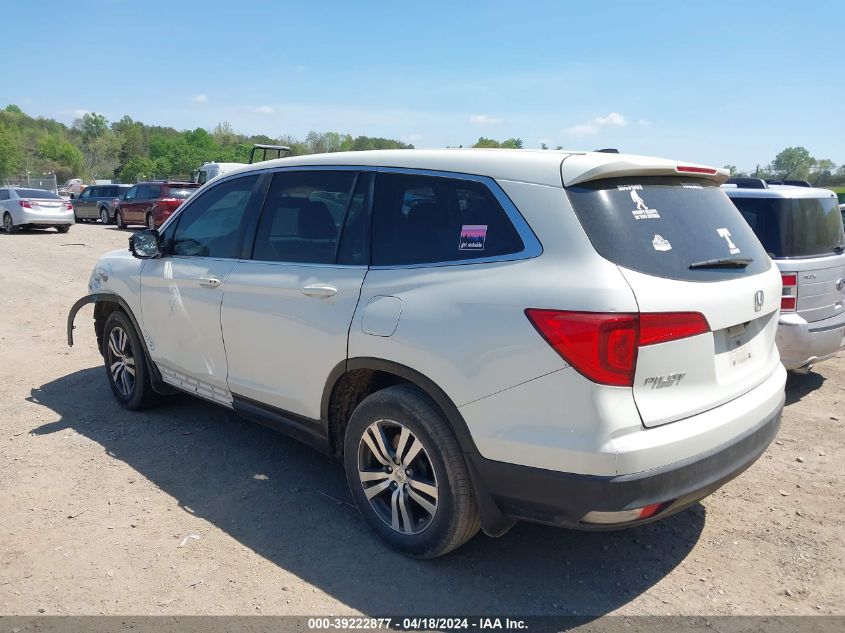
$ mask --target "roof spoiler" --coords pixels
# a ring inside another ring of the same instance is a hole
[[[760,178],[742,177],[732,177],[724,184],[734,185],[739,188],[760,189],[767,189],[768,187],[767,182]]]
[[[276,156],[272,156],[269,158],[282,158],[284,153],[289,156],[292,155],[291,147],[280,145],[254,144],[250,151],[249,160],[249,164],[256,162],[255,159],[256,154],[260,151],[262,152],[262,159],[257,162],[262,162],[268,160],[268,152],[275,152]]]
[[[658,176],[682,176],[687,178],[704,179],[721,184],[729,179],[729,172],[724,169],[719,169],[702,165],[643,156],[592,152],[593,153],[570,154],[563,158],[561,165],[561,175],[564,186],[570,186],[594,180],[612,178]]]

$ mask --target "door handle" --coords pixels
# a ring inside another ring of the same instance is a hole
[[[199,285],[204,287],[211,288],[217,288],[221,283],[220,279],[213,277],[199,277],[198,280]]]
[[[316,283],[305,286],[300,291],[307,296],[321,298],[327,298],[333,296],[337,293],[337,289],[329,284]]]

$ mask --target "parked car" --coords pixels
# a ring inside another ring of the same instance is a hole
[[[831,357],[845,347],[845,233],[836,195],[828,190],[802,186],[772,185],[758,179],[734,179],[724,186],[724,190],[749,224],[781,271],[783,287],[777,342],[783,364],[790,370],[807,373],[814,364]]]
[[[740,473],[760,456],[779,429],[786,374],[774,345],[782,285],[780,275],[751,229],[718,186],[728,178],[725,171],[666,160],[617,154],[505,150],[401,150],[306,156],[263,162],[209,183],[157,230],[143,230],[130,237],[130,251],[106,253],[94,267],[87,295],[75,303],[68,316],[68,341],[79,307],[94,301],[94,328],[112,393],[125,408],[140,409],[173,390],[193,394],[279,429],[342,459],[355,503],[377,534],[393,547],[415,557],[441,556],[479,531],[501,536],[519,519],[584,529],[624,528],[660,519],[688,507]]]
[[[104,224],[109,224],[113,221],[116,204],[123,195],[130,189],[131,185],[116,184],[108,185],[93,185],[88,187],[76,198],[72,202],[76,221],[93,220],[99,219]]]
[[[58,194],[62,197],[66,197],[70,199],[74,199],[79,196],[86,187],[84,180],[80,178],[75,178],[67,180],[63,185],[58,187]]]
[[[125,193],[122,199],[118,199],[115,204],[114,219],[116,225],[121,229],[134,224],[141,224],[151,228],[159,227],[201,184],[184,182],[157,181],[140,183],[129,188]]]
[[[70,202],[63,199],[54,192],[45,190],[17,187],[5,187],[0,189],[0,213],[2,217],[4,231],[10,234],[18,232],[22,228],[28,227],[37,228],[46,228],[53,227],[60,233],[67,233],[74,222],[73,208]]]

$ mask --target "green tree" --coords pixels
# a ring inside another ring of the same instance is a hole
[[[121,182],[132,183],[151,178],[155,175],[156,167],[156,163],[152,160],[146,157],[138,156],[134,156],[121,168],[120,173]]]
[[[496,140],[483,137],[479,137],[478,141],[471,147],[476,148],[498,148],[502,145]]]
[[[520,138],[510,138],[501,142],[500,147],[504,148],[517,149],[523,149],[523,140]]]
[[[85,113],[81,119],[77,119],[77,123],[76,127],[81,131],[83,140],[86,142],[104,135],[109,128],[106,116],[95,113]]]
[[[22,109],[18,106],[14,104],[8,104],[5,109],[6,112],[14,114],[23,114],[23,113]]]
[[[22,158],[20,147],[13,138],[7,127],[0,121],[0,177],[9,176],[17,170]]]
[[[777,174],[779,178],[786,179],[790,178],[803,179],[807,178],[811,167],[815,164],[815,160],[805,148],[800,146],[786,148],[776,155],[768,169]]]
[[[836,168],[835,163],[829,159],[820,159],[816,161],[815,166],[814,174],[817,185],[820,185],[825,181],[831,178]]]
[[[38,158],[48,162],[42,167],[56,172],[57,178],[66,179],[80,175],[84,166],[83,153],[75,146],[58,135],[46,134],[39,139],[36,149]]]

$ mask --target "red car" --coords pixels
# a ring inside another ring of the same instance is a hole
[[[134,224],[141,224],[151,228],[158,228],[200,185],[196,183],[163,181],[151,181],[137,184],[130,188],[116,203],[114,216],[117,227],[122,228]]]

